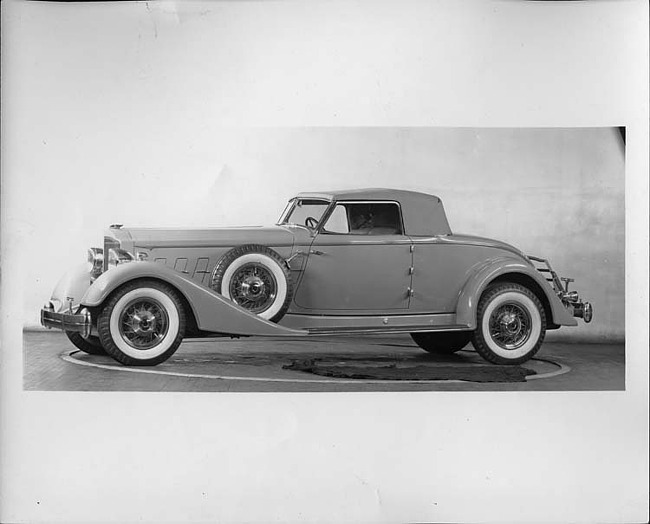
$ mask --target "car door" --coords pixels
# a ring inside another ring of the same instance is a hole
[[[411,241],[404,233],[399,205],[395,202],[348,202],[337,202],[332,212],[325,216],[310,247],[306,265],[295,295],[296,306],[316,314],[377,314],[394,312],[408,309],[412,267]]]
[[[479,265],[485,261],[490,255],[486,248],[454,240],[446,236],[435,236],[433,237],[412,237],[413,243],[413,264],[414,270],[412,282],[412,295],[410,303],[410,311],[415,314],[434,313],[451,313],[455,312],[459,295],[463,287]]]

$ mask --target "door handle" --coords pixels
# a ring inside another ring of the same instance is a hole
[[[316,255],[324,255],[325,253],[321,251],[317,250],[310,249],[309,254]]]

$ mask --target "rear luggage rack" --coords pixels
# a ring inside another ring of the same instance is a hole
[[[550,262],[546,259],[528,255],[528,258],[532,261],[539,263],[542,267],[536,266],[536,269],[540,272],[544,274],[546,280],[552,284],[556,293],[560,296],[568,292],[568,287],[569,283],[575,280],[571,278],[559,277],[550,264]]]
[[[569,284],[575,280],[573,278],[561,277],[555,272],[547,259],[537,257],[528,255],[529,260],[536,263],[535,268],[544,275],[545,279],[551,284],[558,297],[567,308],[570,309],[575,317],[582,318],[587,323],[591,322],[593,315],[593,306],[588,302],[583,302],[580,298],[578,292],[568,290]]]

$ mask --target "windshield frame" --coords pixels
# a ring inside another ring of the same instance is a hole
[[[334,202],[325,198],[305,197],[293,197],[288,203],[280,217],[277,225],[300,227],[314,232],[319,230],[323,222],[323,219],[328,216]],[[307,226],[306,225],[287,221],[300,201],[306,201],[322,203],[326,206],[318,221],[318,226],[312,229]]]

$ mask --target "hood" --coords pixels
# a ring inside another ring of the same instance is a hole
[[[243,244],[259,244],[277,246],[292,246],[294,242],[294,235],[290,229],[280,226],[249,226],[247,227],[233,227],[194,229],[172,228],[111,228],[108,233],[121,242],[122,248],[127,250],[140,247],[145,249],[162,248],[225,247]]]
[[[528,261],[528,257],[521,251],[515,247],[502,241],[478,236],[459,234],[453,234],[441,238],[447,241],[460,244],[464,244],[475,245],[500,249],[516,254]]]

